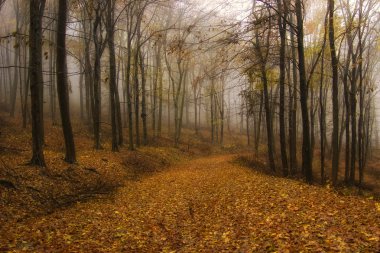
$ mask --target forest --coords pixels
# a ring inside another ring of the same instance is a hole
[[[211,0],[0,0],[0,252],[380,252],[380,124],[378,84],[380,80],[380,2],[376,0]]]

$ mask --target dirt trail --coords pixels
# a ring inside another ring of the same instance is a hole
[[[331,190],[314,186],[308,186],[300,182],[264,175],[231,162],[234,156],[216,156],[193,160],[136,181],[127,181],[114,196],[77,204],[49,215],[35,218],[16,224],[5,225],[0,231],[0,250],[47,252],[242,252],[268,252],[272,251],[289,252],[303,250],[316,252],[329,251],[352,251],[375,252],[379,250],[380,224],[380,206],[375,201],[356,197],[346,197],[338,196]]]

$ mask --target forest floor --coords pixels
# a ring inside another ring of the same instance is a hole
[[[22,129],[19,121],[0,113],[0,252],[276,252],[378,252],[380,248],[380,203],[370,195],[358,195],[352,190],[345,193],[341,190],[337,191],[328,186],[307,185],[303,182],[266,173],[264,162],[251,161],[252,155],[237,144],[232,144],[216,149],[200,136],[193,136],[192,131],[184,134],[184,141],[179,148],[173,148],[171,139],[160,138],[151,142],[149,147],[144,147],[132,152],[125,147],[116,153],[110,152],[109,129],[104,129],[104,145],[102,150],[93,150],[91,136],[87,127],[82,124],[74,125],[74,132],[76,140],[78,164],[68,166],[63,160],[63,141],[60,126],[45,125],[45,154],[47,168],[43,170],[26,164],[30,158],[30,127]]]
[[[111,196],[80,202],[52,213],[2,225],[0,232],[0,251],[69,252],[266,252],[298,252],[302,250],[308,252],[377,252],[380,248],[380,204],[372,199],[354,196],[341,196],[328,187],[310,186],[298,181],[270,176],[253,170],[236,162],[236,155],[217,155],[184,161],[163,171],[128,180]]]

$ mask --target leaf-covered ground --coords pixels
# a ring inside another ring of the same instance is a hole
[[[112,197],[92,200],[84,203],[78,203],[68,208],[59,210],[51,214],[33,218],[17,223],[4,224],[0,231],[0,251],[65,252],[269,252],[273,251],[284,252],[332,252],[377,252],[380,248],[380,206],[376,201],[364,198],[337,195],[330,189],[306,185],[301,182],[268,176],[231,162],[235,157],[223,155],[196,159],[157,173],[134,180],[128,180]]]
[[[28,218],[46,214],[76,202],[91,199],[95,197],[103,197],[108,198],[108,194],[124,184],[125,179],[134,179],[146,173],[150,173],[161,170],[178,161],[185,155],[196,155],[201,142],[195,143],[192,152],[184,152],[179,149],[172,147],[172,141],[164,138],[157,138],[152,145],[140,148],[135,152],[131,152],[125,147],[121,148],[119,152],[111,152],[110,142],[106,139],[110,129],[104,129],[104,138],[103,149],[94,151],[92,137],[88,130],[88,126],[76,122],[74,130],[77,152],[77,164],[70,165],[64,162],[64,143],[61,126],[45,124],[45,139],[44,154],[47,167],[43,169],[28,165],[32,155],[31,146],[31,131],[30,126],[24,129],[20,127],[21,123],[19,119],[11,119],[0,110],[0,229],[3,223],[18,222]]]

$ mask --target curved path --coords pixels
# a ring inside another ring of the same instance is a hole
[[[75,205],[46,216],[34,218],[5,229],[7,233],[0,236],[0,249],[2,242],[15,251],[54,252],[269,252],[273,251],[286,252],[296,252],[303,250],[308,252],[343,251],[375,252],[379,249],[380,223],[379,203],[372,200],[355,197],[343,197],[326,188],[306,185],[300,182],[264,175],[231,162],[234,156],[215,156],[193,160],[141,179],[137,181],[126,181],[125,185],[112,197],[105,199],[97,199]]]

